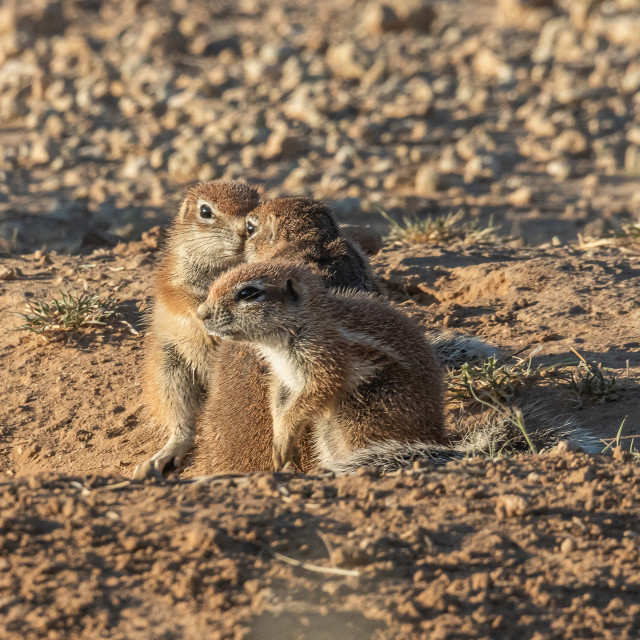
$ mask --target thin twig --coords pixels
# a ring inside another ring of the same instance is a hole
[[[221,480],[243,480],[247,482],[249,481],[249,474],[245,473],[236,473],[220,472],[205,476],[199,476],[192,478],[181,478],[178,482],[187,483],[205,484]]]
[[[529,343],[522,348],[510,354],[496,360],[496,364],[506,364],[510,359],[514,358],[530,348]],[[538,352],[541,348],[539,345],[530,355],[529,359]]]
[[[114,484],[101,486],[93,490],[99,492],[115,490],[119,490],[130,486],[135,483],[131,480],[125,480]],[[141,486],[137,483],[134,484],[137,487]]]
[[[588,364],[586,360],[575,348],[571,347],[570,346],[570,350],[585,364]]]
[[[336,566],[334,559],[334,550],[332,545],[326,534],[319,529],[315,531],[324,544],[327,550],[331,566],[335,568]]]
[[[300,568],[314,572],[334,575],[338,575],[354,577],[360,577],[360,572],[356,570],[350,570],[333,567],[324,567],[294,559],[277,552],[271,551],[272,554],[275,558],[293,566],[300,567]]]

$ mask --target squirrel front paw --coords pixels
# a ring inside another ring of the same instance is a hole
[[[283,469],[288,465],[296,463],[299,459],[299,450],[293,437],[284,437],[282,438],[274,438],[272,449],[272,457],[275,470],[278,471]]]
[[[171,468],[178,470],[181,466],[187,454],[191,448],[190,442],[182,442],[171,440],[164,447],[150,458],[137,465],[134,471],[132,478],[140,481],[150,479],[162,479],[165,472],[168,472]]]

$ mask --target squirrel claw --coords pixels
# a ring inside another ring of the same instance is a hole
[[[292,440],[287,440],[283,442],[274,441],[272,449],[272,457],[275,470],[278,471],[289,469],[296,463],[299,457],[298,452]]]
[[[284,457],[281,452],[279,448],[278,449],[274,443],[272,450],[272,457],[274,468],[277,471],[281,470],[285,464]]]
[[[163,479],[164,475],[173,470],[175,471],[180,470],[185,454],[178,451],[166,451],[167,447],[157,453],[151,458],[144,461],[136,466],[132,478],[139,481],[154,479],[159,480]]]
[[[272,457],[275,470],[278,471],[282,470],[285,465],[289,462],[289,457],[286,444],[283,446],[279,445],[274,442],[272,450]]]
[[[162,473],[157,470],[153,460],[152,459],[148,459],[136,466],[133,474],[132,479],[137,481],[141,481],[153,479],[162,479]]]

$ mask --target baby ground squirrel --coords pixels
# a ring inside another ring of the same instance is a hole
[[[362,292],[349,291],[338,293],[328,290],[320,277],[304,266],[282,261],[271,261],[238,266],[220,277],[212,286],[206,301],[198,309],[197,314],[212,337],[253,343],[270,366],[270,400],[273,422],[273,464],[277,470],[297,458],[301,436],[308,427],[316,463],[327,468],[344,467],[349,458],[368,445],[390,441],[394,443],[438,443],[444,441],[443,394],[443,376],[438,362],[419,327],[384,300]]]
[[[134,479],[160,474],[172,464],[177,468],[193,445],[196,415],[206,391],[209,375],[209,356],[218,341],[206,333],[195,315],[196,309],[206,298],[209,287],[217,276],[242,261],[246,234],[245,215],[259,204],[258,192],[244,183],[213,181],[195,186],[188,191],[169,231],[154,282],[154,299],[146,340],[143,385],[146,405],[155,423],[168,431],[169,439],[165,446],[151,458],[136,467]]]
[[[206,401],[199,422],[195,460],[196,472],[204,475],[229,470],[244,472],[273,469],[271,452],[273,432],[269,398],[269,381],[268,366],[252,345],[223,340],[212,359],[211,380]],[[281,257],[303,262],[318,273],[329,286],[377,292],[377,285],[367,259],[340,230],[330,209],[322,203],[306,198],[280,198],[267,201],[247,216],[248,238],[244,247],[247,260]],[[312,450],[307,438],[303,438],[302,455],[298,469],[311,468]]]

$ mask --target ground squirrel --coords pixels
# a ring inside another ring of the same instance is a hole
[[[352,287],[368,291],[378,291],[379,287],[373,275],[368,260],[358,245],[342,232],[330,208],[321,202],[301,197],[289,198],[279,198],[268,201],[247,215],[247,240],[245,248],[245,262],[264,261],[275,258],[300,262],[310,265],[333,287]]]
[[[297,458],[301,436],[308,427],[317,465],[328,468],[341,465],[356,452],[374,443],[389,441],[400,443],[438,443],[444,441],[443,394],[443,376],[437,359],[419,327],[384,300],[366,293],[353,291],[333,292],[327,289],[322,279],[303,266],[281,260],[238,266],[220,277],[212,286],[206,301],[198,309],[197,314],[210,334],[214,337],[253,343],[271,369],[270,398],[273,422],[273,464],[276,469]]]
[[[244,472],[273,469],[271,453],[272,443],[271,415],[268,394],[268,366],[251,345],[224,340],[216,351],[211,370],[211,383],[199,423],[195,464],[197,471],[206,474],[231,470]],[[248,235],[245,252],[247,260],[281,257],[302,261],[317,272],[330,287],[378,292],[378,287],[367,259],[341,231],[329,207],[320,202],[305,198],[279,198],[265,202],[247,216]],[[303,438],[301,464],[305,469],[312,453],[308,442]]]
[[[167,240],[155,277],[154,299],[145,346],[144,396],[147,407],[155,423],[168,431],[169,439],[166,445],[151,458],[136,468],[134,477],[144,477],[160,473],[171,464],[178,467],[193,444],[196,415],[206,390],[209,373],[208,356],[217,341],[204,331],[201,323],[195,316],[195,311],[206,297],[210,285],[218,275],[242,261],[246,234],[245,215],[259,204],[258,192],[244,183],[214,181],[197,185],[188,191],[168,233]]]

